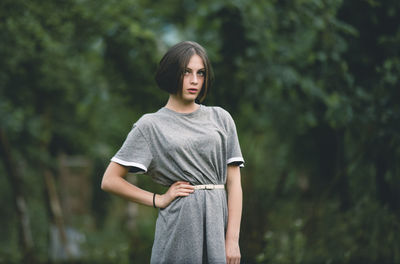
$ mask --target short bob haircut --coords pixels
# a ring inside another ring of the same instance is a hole
[[[160,61],[155,77],[156,82],[161,89],[166,91],[171,94],[178,94],[182,92],[184,72],[192,56],[196,54],[202,59],[205,69],[205,78],[203,86],[197,99],[200,103],[204,100],[212,84],[214,76],[213,75],[213,71],[205,49],[197,43],[192,41],[184,41],[175,45],[169,49]]]

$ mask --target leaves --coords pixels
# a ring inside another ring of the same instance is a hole
[[[219,105],[229,110],[236,122],[247,167],[242,171],[245,197],[242,237],[242,251],[245,262],[268,261],[275,263],[350,262],[367,259],[392,262],[399,261],[393,247],[381,247],[388,236],[393,246],[399,243],[398,237],[392,234],[389,227],[397,229],[394,219],[398,219],[400,134],[399,46],[400,42],[399,2],[323,0],[269,1],[172,1],[157,3],[145,0],[135,1],[5,1],[0,4],[0,123],[9,136],[22,163],[28,183],[41,173],[36,161],[45,160],[53,164],[58,153],[82,154],[102,162],[109,159],[121,143],[135,120],[145,113],[154,111],[164,104],[168,95],[157,89],[153,77],[158,61],[169,46],[181,40],[194,40],[206,47],[215,70],[216,81],[206,100],[206,105]],[[121,214],[107,219],[120,227]],[[368,252],[358,245],[373,238],[377,243],[368,243]],[[46,153],[37,153],[43,143],[48,146]],[[103,169],[100,165],[94,180],[98,181]],[[142,236],[151,242],[152,236],[149,231]],[[365,220],[370,213],[376,216],[372,221]],[[375,231],[370,238],[363,229]],[[151,186],[143,177],[138,182]]]

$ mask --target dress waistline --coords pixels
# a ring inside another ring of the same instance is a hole
[[[225,189],[225,186],[223,184],[221,185],[205,184],[207,185],[196,185],[195,184],[194,189],[199,190],[199,189],[202,190],[206,190],[221,189]]]

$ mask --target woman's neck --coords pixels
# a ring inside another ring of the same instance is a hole
[[[164,106],[167,108],[180,113],[190,113],[196,111],[199,107],[199,105],[194,101],[187,101],[187,102],[182,100],[176,95],[170,95],[166,105]]]

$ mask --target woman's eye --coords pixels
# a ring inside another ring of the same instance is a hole
[[[205,72],[203,71],[199,71],[198,74],[199,76],[204,77],[205,76]]]
[[[187,69],[184,70],[184,75],[186,75],[190,74],[190,71]]]

